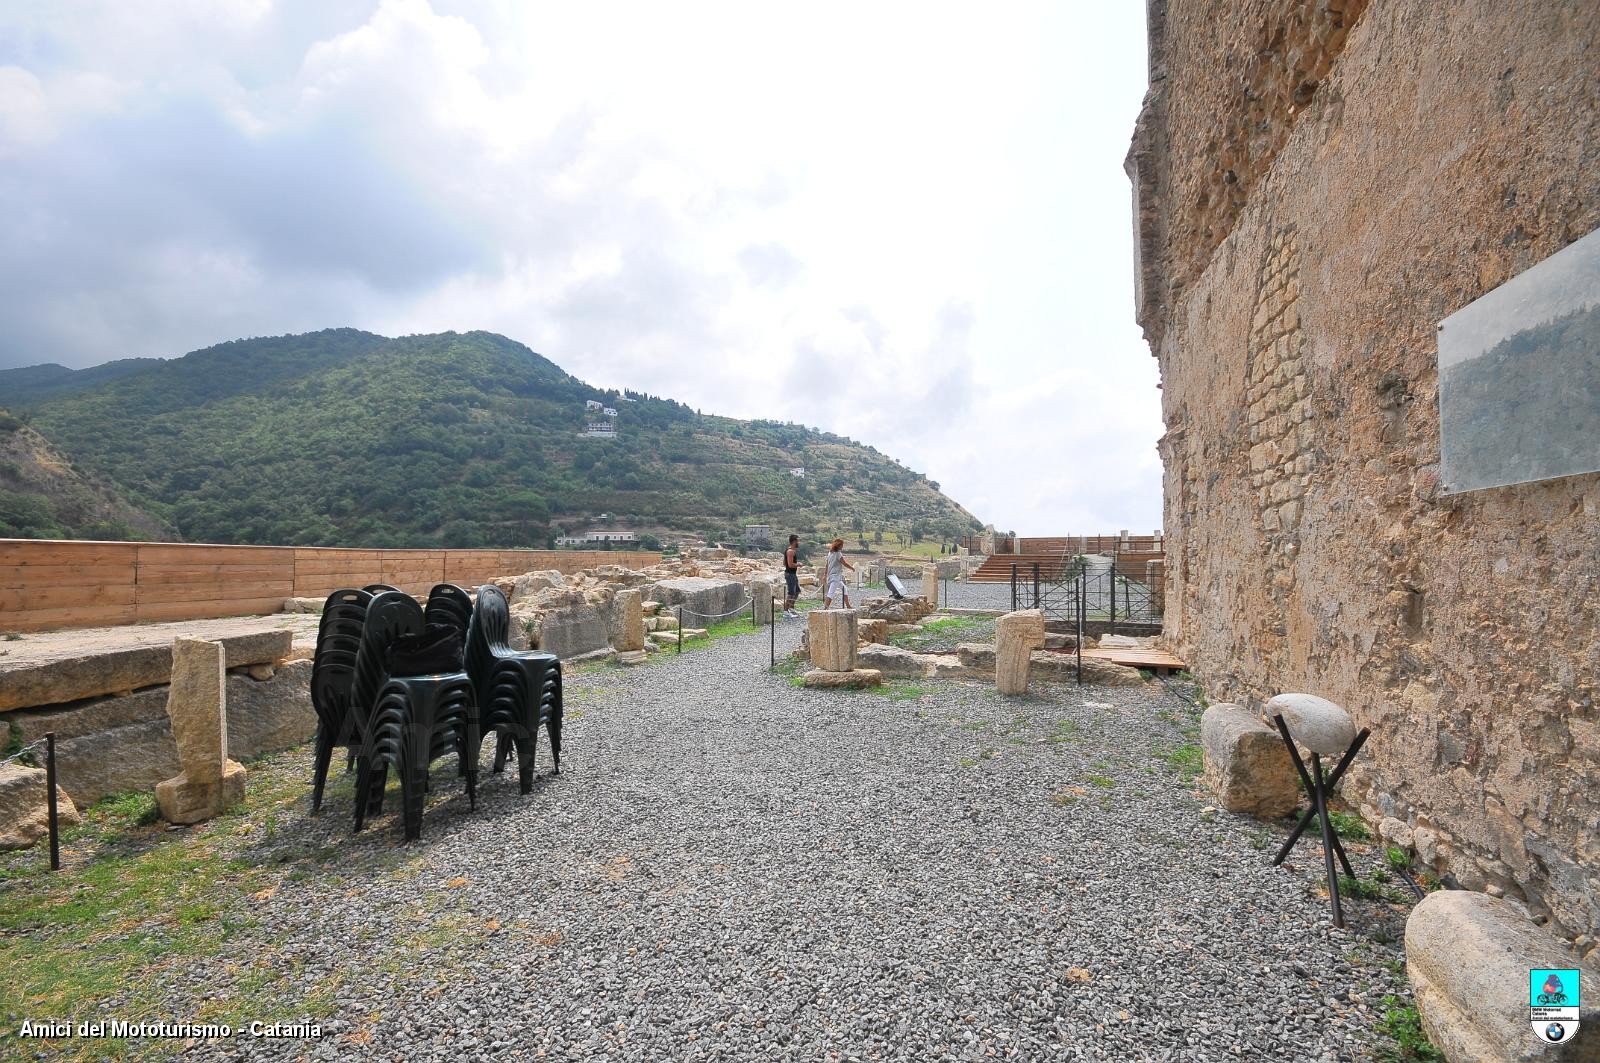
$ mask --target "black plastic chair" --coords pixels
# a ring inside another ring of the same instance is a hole
[[[543,726],[549,737],[555,774],[559,772],[563,710],[560,660],[553,654],[512,650],[509,644],[510,616],[506,597],[496,586],[486,585],[479,587],[466,642],[466,667],[477,693],[481,737],[494,730],[498,736],[493,772],[502,773],[509,752],[516,749],[521,793],[526,794],[532,790],[539,728]],[[468,752],[468,760],[475,766],[479,752],[477,745]]]
[[[312,813],[319,812],[334,747],[345,746],[352,760],[360,744],[360,734],[350,710],[352,688],[365,620],[373,595],[365,590],[344,589],[335,591],[325,600],[319,627],[309,692],[318,718],[315,746]]]
[[[441,583],[430,590],[424,610],[425,626],[446,625],[457,631],[465,645],[474,606],[471,596],[465,589],[453,584]]]
[[[405,839],[419,839],[430,764],[440,757],[478,747],[478,714],[472,684],[464,670],[411,676],[389,674],[389,652],[399,638],[423,633],[424,611],[411,596],[397,591],[377,594],[368,607],[351,695],[351,712],[362,735],[358,766],[355,830],[363,828],[367,814],[380,811],[389,767],[395,768],[401,783]],[[466,773],[469,802],[475,809],[476,767],[473,763]]]

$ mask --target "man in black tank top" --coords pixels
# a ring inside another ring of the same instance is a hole
[[[784,569],[786,592],[784,615],[789,618],[798,618],[800,614],[794,608],[795,603],[800,594],[800,587],[797,574],[798,562],[798,535],[791,534],[784,555]]]

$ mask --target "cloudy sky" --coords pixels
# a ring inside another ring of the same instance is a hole
[[[176,355],[224,340],[349,325],[389,335],[488,328],[521,341],[592,384],[648,390],[718,414],[799,421],[866,441],[929,475],[980,518],[1032,535],[1160,526],[1158,371],[1133,322],[1130,192],[1121,164],[1145,85],[1143,4],[538,4],[516,0],[169,0],[57,3],[0,5],[0,367]]]

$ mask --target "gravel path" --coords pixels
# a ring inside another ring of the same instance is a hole
[[[1350,902],[1351,931],[1334,931],[1315,889],[1319,850],[1298,849],[1288,871],[1268,866],[1282,829],[1205,809],[1169,759],[1194,711],[1155,682],[1133,690],[1042,686],[1026,699],[1003,699],[987,685],[949,681],[893,685],[884,693],[801,690],[766,669],[767,637],[739,636],[632,670],[608,668],[570,676],[564,769],[523,799],[510,778],[489,778],[471,815],[444,766],[437,767],[421,845],[400,846],[398,824],[387,814],[351,840],[348,786],[335,791],[322,818],[297,817],[248,842],[253,860],[336,847],[324,863],[290,874],[270,898],[253,900],[223,954],[196,968],[162,973],[169,1020],[190,1015],[204,988],[277,971],[326,1010],[321,1041],[240,1039],[192,1047],[195,1056],[342,1059],[359,1050],[401,1059],[721,1060],[776,1059],[1320,1060],[1368,1058],[1398,952],[1395,915],[1377,902]],[[797,644],[801,623],[779,625],[779,654]]]

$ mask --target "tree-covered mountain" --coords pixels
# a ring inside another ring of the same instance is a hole
[[[976,526],[973,517],[939,492],[935,484],[865,445],[797,425],[703,415],[671,399],[603,391],[577,380],[519,343],[485,332],[388,338],[343,328],[304,335],[235,341],[75,387],[74,374],[49,373],[49,393],[11,388],[14,370],[0,373],[0,389],[61,452],[118,486],[127,499],[191,541],[358,546],[543,546],[555,535],[605,521],[656,534],[688,533],[727,539],[750,524],[859,538],[880,531],[953,539]],[[612,438],[585,435],[590,424],[615,424]]]
[[[174,532],[160,521],[128,504],[112,486],[85,475],[43,438],[16,417],[0,409],[0,537],[101,539],[114,540],[170,538]]]

